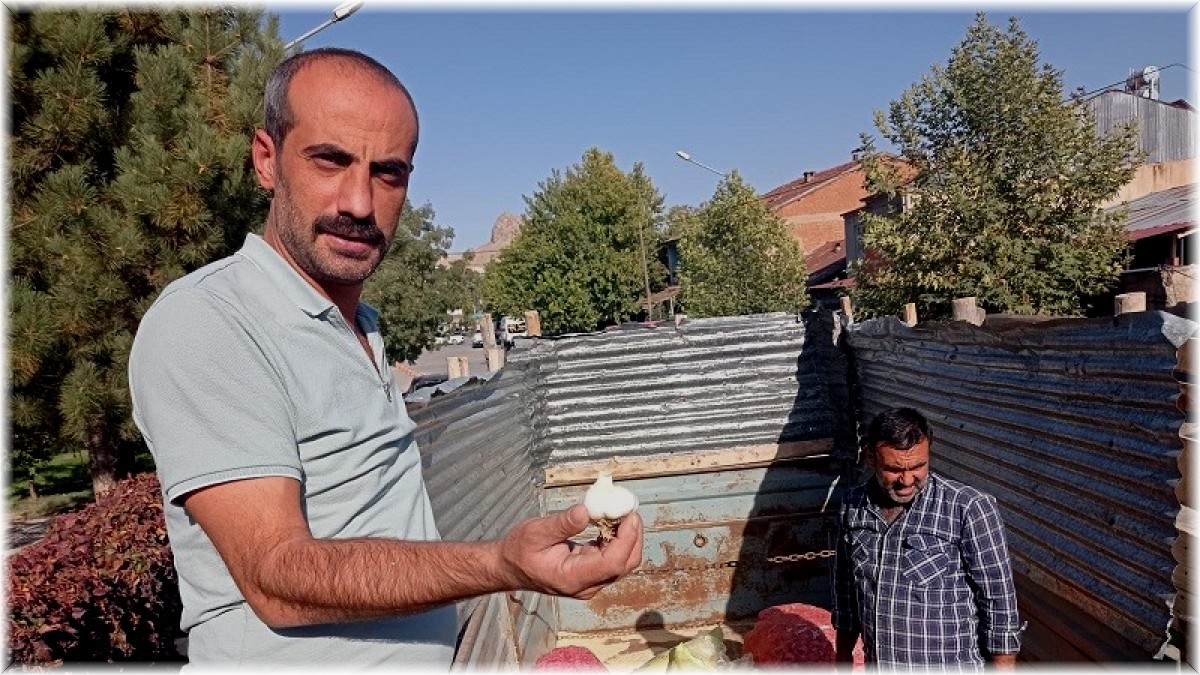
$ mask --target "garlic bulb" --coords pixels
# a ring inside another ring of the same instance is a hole
[[[588,510],[589,518],[599,527],[601,540],[606,541],[611,540],[621,519],[633,512],[638,506],[637,497],[626,488],[614,485],[611,474],[602,472],[594,484],[589,487],[584,496],[583,503]]]

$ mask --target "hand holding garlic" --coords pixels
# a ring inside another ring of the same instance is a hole
[[[617,527],[622,519],[637,509],[639,500],[632,492],[621,486],[614,485],[611,474],[601,472],[595,483],[589,487],[584,496],[583,503],[588,511],[590,520],[599,528],[601,541],[611,541],[615,535]]]

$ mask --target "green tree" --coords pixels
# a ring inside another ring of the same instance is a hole
[[[665,271],[656,255],[663,200],[638,162],[628,174],[618,169],[612,155],[593,148],[585,152],[581,162],[563,173],[554,169],[550,178],[539,184],[539,191],[526,199],[525,224],[512,244],[488,267],[484,277],[484,302],[493,313],[521,316],[528,309],[538,310],[544,334],[591,331],[629,319],[640,311],[639,301],[645,295],[646,275],[661,287]]]
[[[915,173],[910,180],[875,149],[874,139],[864,133],[866,181],[871,190],[897,199],[903,192],[911,196],[910,206],[897,213],[863,216],[863,239],[868,255],[854,266],[856,305],[864,316],[891,314],[913,301],[922,317],[945,318],[955,297],[973,296],[988,311],[1024,314],[1078,315],[1085,311],[1088,297],[1105,291],[1117,280],[1126,244],[1124,214],[1105,214],[1099,205],[1130,180],[1138,162],[1132,125],[1102,138],[1078,96],[1064,103],[1061,72],[1039,64],[1038,47],[1012,18],[1006,31],[990,26],[980,13],[944,68],[937,66],[889,106],[887,115],[877,110],[875,124],[882,136],[896,147]]]
[[[441,295],[443,304],[448,310],[461,309],[466,317],[483,308],[483,275],[469,267],[473,255],[468,253],[467,257],[455,261],[440,269],[438,291]]]
[[[161,11],[134,9],[13,9],[9,34],[11,250],[10,396],[14,469],[28,470],[53,451],[86,449],[95,494],[101,494],[129,469],[142,444],[131,419],[126,379],[128,353],[138,321],[160,289],[181,275],[237,248],[248,229],[264,219],[268,203],[249,173],[249,138],[261,115],[261,94],[269,69],[283,56],[274,18],[263,24],[261,13],[238,8],[198,8]]]
[[[434,226],[434,211],[429,204],[416,208],[406,203],[401,215],[394,243],[378,269],[365,285],[363,299],[378,309],[387,353],[394,360],[416,361],[423,350],[431,346],[439,328],[447,319],[446,311],[458,308],[473,309],[470,283],[479,283],[461,260],[447,268],[437,266],[453,239],[453,229]]]
[[[783,220],[773,213],[736,171],[721,180],[712,199],[694,210],[672,210],[672,231],[680,236],[680,308],[690,316],[730,316],[778,311],[799,312],[808,305],[806,290],[807,271],[803,252],[796,240],[791,237]]]

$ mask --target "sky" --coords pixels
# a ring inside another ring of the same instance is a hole
[[[1161,68],[1161,99],[1195,101],[1191,33],[1196,17],[1190,3],[1016,5],[947,3],[932,5],[886,3],[823,5],[795,3],[641,5],[625,2],[570,11],[552,3],[429,4],[367,0],[360,10],[304,41],[304,49],[331,46],[355,48],[373,56],[396,73],[411,91],[420,113],[421,133],[409,195],[413,205],[431,205],[437,225],[455,229],[454,252],[486,244],[496,219],[503,213],[524,214],[526,202],[555,171],[567,172],[593,147],[612,154],[623,171],[640,162],[667,205],[699,205],[711,198],[722,173],[736,170],[760,195],[801,176],[848,162],[863,132],[880,139],[872,119],[937,65],[944,65],[980,10],[994,26],[1004,27],[1012,16],[1039,46],[1041,61],[1063,72],[1064,92],[1119,86],[1131,72],[1152,65]],[[336,2],[266,5],[266,12],[279,16],[281,39],[291,41],[328,19]],[[677,150],[686,151],[698,165],[678,158]]]

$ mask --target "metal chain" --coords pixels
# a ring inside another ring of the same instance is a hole
[[[722,562],[711,563],[704,565],[643,570],[638,570],[633,574],[638,575],[667,574],[688,571],[692,572],[725,568],[738,567],[738,560],[730,560]],[[776,564],[789,562],[810,561],[832,557],[836,554],[834,550],[823,550],[794,554],[774,556],[766,558],[766,562]]]
[[[767,562],[774,563],[805,561],[810,561],[822,558],[831,558],[837,553],[833,550],[822,550],[803,553],[775,556],[767,558]]]
[[[688,571],[692,572],[717,569],[737,566],[737,560],[732,560],[718,563],[712,563],[704,565],[666,568],[652,569],[647,570],[641,569],[637,570],[632,574],[639,575],[666,574],[672,574],[678,572]]]

